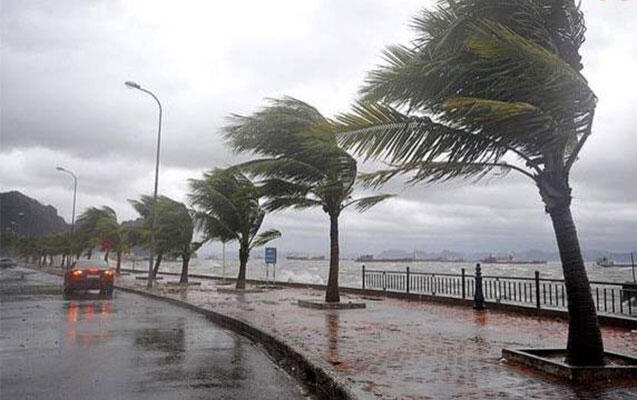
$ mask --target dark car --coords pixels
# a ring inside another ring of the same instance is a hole
[[[104,260],[76,260],[65,273],[64,278],[64,295],[69,296],[78,291],[99,290],[100,294],[112,297],[114,278],[115,273]]]
[[[12,268],[17,266],[17,264],[15,261],[15,260],[8,258],[3,258],[1,259],[0,260],[0,268],[3,269],[8,268]]]

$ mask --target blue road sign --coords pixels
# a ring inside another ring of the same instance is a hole
[[[266,247],[265,250],[265,260],[266,264],[276,264],[276,260],[277,256],[276,248],[270,247]]]

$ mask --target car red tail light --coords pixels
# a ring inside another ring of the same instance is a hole
[[[98,274],[99,272],[99,268],[90,268],[88,269],[90,274]]]
[[[79,277],[83,275],[83,271],[81,270],[73,270],[71,273],[73,277]]]

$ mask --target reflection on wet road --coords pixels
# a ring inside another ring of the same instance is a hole
[[[306,398],[302,387],[270,361],[263,351],[244,338],[217,327],[199,315],[167,304],[116,291],[112,301],[93,298],[62,300],[62,295],[3,297],[0,312],[0,345],[1,398],[6,399],[195,399],[203,398],[244,399],[299,399]]]

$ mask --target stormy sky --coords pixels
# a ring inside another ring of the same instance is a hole
[[[327,117],[349,108],[366,73],[381,61],[382,47],[394,43],[406,43],[412,36],[408,23],[418,10],[433,3],[425,0],[371,0],[169,1],[3,0],[1,7],[2,42],[1,69],[1,138],[0,161],[1,191],[18,190],[56,208],[70,221],[72,186],[70,178],[54,170],[58,164],[74,171],[79,175],[78,209],[104,204],[115,208],[121,220],[137,217],[127,200],[152,191],[157,109],[151,97],[124,87],[123,81],[134,80],[158,94],[164,107],[160,193],[185,202],[189,179],[209,168],[229,166],[238,159],[224,145],[218,132],[228,113],[249,113],[263,104],[263,98],[291,95],[317,106]],[[582,50],[586,76],[600,99],[593,133],[573,171],[573,210],[584,249],[627,251],[637,249],[637,135],[635,130],[637,98],[637,32],[633,26],[637,13],[637,1],[585,0],[583,5],[588,25],[587,40]],[[526,178],[512,174],[505,178],[488,180],[476,185],[462,182],[406,188],[396,181],[382,190],[400,195],[365,214],[346,212],[340,221],[343,254],[374,253],[391,248],[432,250],[511,251],[535,248],[554,251],[554,236],[535,187]],[[325,254],[328,250],[328,218],[319,210],[299,212],[282,212],[268,216],[264,225],[281,229],[283,236],[275,245],[285,250]]]

